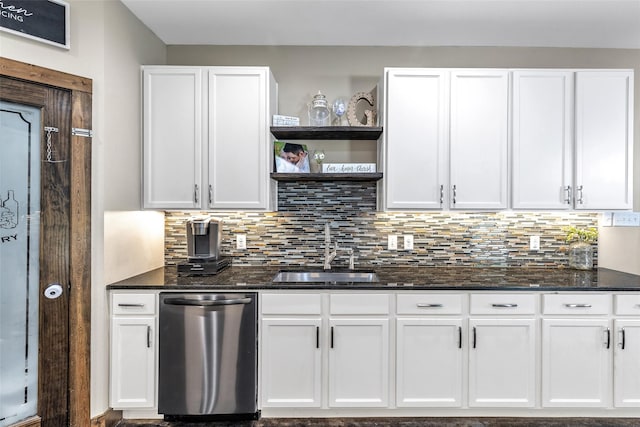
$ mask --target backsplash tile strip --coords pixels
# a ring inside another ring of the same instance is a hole
[[[223,221],[221,254],[232,257],[234,265],[259,266],[306,266],[321,267],[324,248],[324,224],[330,221],[332,238],[342,248],[353,248],[356,256],[356,267],[417,265],[426,266],[567,267],[563,227],[570,225],[581,227],[597,227],[598,214],[577,212],[428,212],[422,213],[400,212],[376,212],[376,183],[332,182],[279,182],[278,212],[181,212],[171,211],[165,213],[165,262],[169,266],[186,260],[186,221],[190,216],[207,214]],[[399,237],[399,251],[387,251],[387,234],[414,234],[414,250],[404,251]],[[339,250],[333,267],[347,267],[349,254],[346,250]],[[239,232],[247,235],[247,249],[242,251],[235,250],[235,236]],[[529,239],[531,235],[540,235],[540,251],[529,251]],[[597,265],[597,247],[594,247],[594,264]]]

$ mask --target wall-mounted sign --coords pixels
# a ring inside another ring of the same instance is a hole
[[[0,0],[0,30],[68,49],[70,48],[69,31],[69,4],[60,0]]]

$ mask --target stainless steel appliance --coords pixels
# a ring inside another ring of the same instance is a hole
[[[159,327],[159,372],[158,411],[168,419],[178,419],[182,417],[191,417],[240,415],[257,419],[257,293],[172,293],[164,292],[160,294]]]
[[[200,217],[198,218],[190,218],[187,222],[186,226],[187,232],[187,247],[188,261],[195,262],[212,260],[216,260],[220,257],[221,234],[221,222],[211,217]]]

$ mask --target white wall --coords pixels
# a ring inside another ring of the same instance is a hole
[[[143,25],[118,0],[67,0],[70,5],[70,23],[71,49],[67,50],[6,33],[0,33],[0,54],[4,57],[93,79],[92,200],[92,318],[91,417],[104,413],[108,406],[108,328],[105,284],[154,268],[163,264],[163,239],[157,235],[162,235],[164,227],[162,212],[140,212],[140,104],[139,65],[149,63],[165,63],[166,47],[154,34]],[[148,235],[155,235],[154,239],[146,240]]]

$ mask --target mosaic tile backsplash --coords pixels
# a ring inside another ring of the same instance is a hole
[[[564,212],[560,213],[504,211],[500,212],[376,212],[376,183],[356,182],[280,182],[278,193],[278,212],[165,212],[165,261],[169,266],[183,261],[187,258],[186,239],[186,220],[192,216],[206,214],[223,221],[221,254],[233,258],[233,265],[260,266],[301,266],[322,267],[324,251],[324,223],[330,222],[332,241],[339,244],[338,255],[332,264],[334,268],[347,267],[349,255],[347,249],[354,249],[357,268],[380,266],[432,266],[567,267],[567,259],[564,227],[571,225],[581,227],[597,227],[598,213]],[[235,234],[247,234],[247,250],[235,250]],[[387,251],[387,237],[390,233],[398,235],[398,251]],[[529,238],[532,234],[540,236],[540,251],[529,251]],[[414,236],[414,250],[404,250],[402,237],[406,233]],[[594,245],[594,265],[597,265],[597,245]]]

